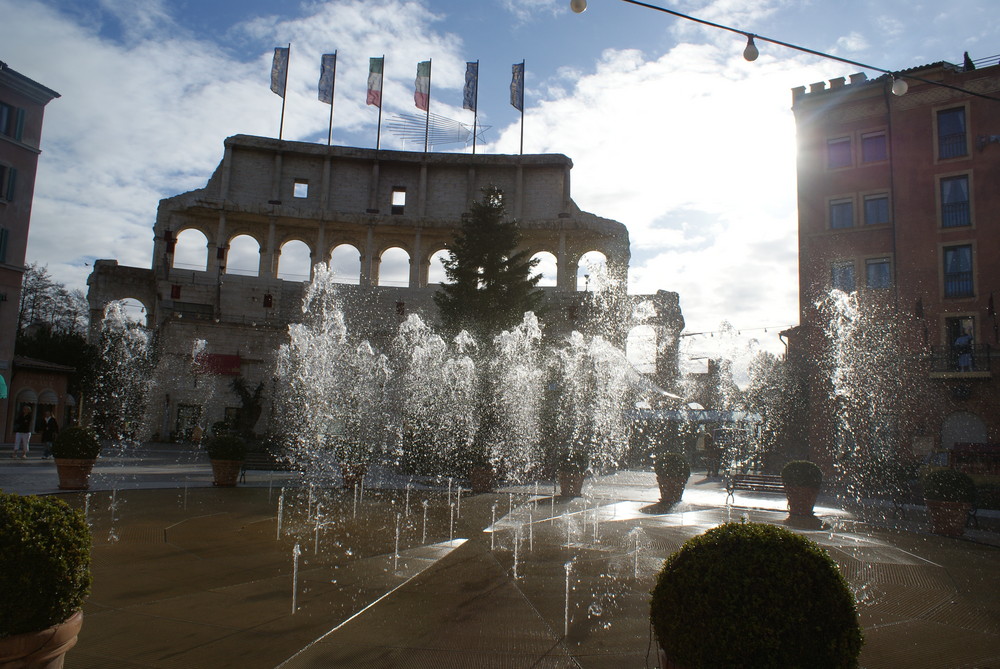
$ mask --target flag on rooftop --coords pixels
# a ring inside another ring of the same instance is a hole
[[[423,61],[418,63],[415,84],[414,100],[417,108],[425,111],[429,110],[430,83],[431,69],[431,61]]]
[[[288,64],[289,51],[289,47],[276,47],[274,50],[271,73],[271,83],[270,87],[271,91],[284,98]]]
[[[463,108],[469,110],[476,112],[477,108],[478,84],[478,75],[479,61],[474,62],[467,62],[467,68],[463,93]]]
[[[323,54],[321,57],[321,72],[318,87],[318,97],[319,101],[332,105],[333,101],[334,82],[336,69],[336,53],[332,54]]]
[[[384,62],[384,56],[370,59],[370,66],[368,80],[367,98],[366,103],[369,105],[373,105],[381,109],[382,99],[382,82]]]
[[[523,112],[524,92],[524,62],[512,65],[512,79],[510,87],[510,102],[512,106],[518,110]]]

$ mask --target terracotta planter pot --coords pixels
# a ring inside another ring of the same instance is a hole
[[[59,488],[65,490],[85,490],[89,488],[89,476],[96,461],[95,459],[85,459],[55,458],[55,462],[59,479]]]
[[[795,516],[812,516],[819,489],[815,488],[792,486],[786,486],[785,489],[786,498],[788,503],[789,514]]]
[[[342,487],[346,489],[352,489],[357,486],[361,486],[368,468],[366,464],[356,463],[341,463],[342,483]]]
[[[661,496],[660,501],[665,504],[671,504],[679,502],[682,498],[684,489],[687,481],[687,477],[675,477],[667,476],[657,472],[656,477]]]
[[[41,631],[0,638],[0,667],[16,669],[59,669],[63,667],[65,654],[76,644],[78,634],[82,626],[83,614],[79,610],[64,622]]]
[[[560,496],[565,497],[580,497],[582,492],[582,487],[585,477],[585,473],[576,471],[560,470],[558,475],[560,490]]]
[[[491,467],[475,466],[470,471],[470,484],[473,494],[477,494],[491,492],[494,487],[495,475]]]
[[[218,487],[235,487],[237,483],[242,466],[242,461],[236,460],[220,460],[212,459],[211,463],[213,471],[214,485]]]
[[[931,531],[936,534],[951,537],[961,537],[964,533],[971,504],[963,502],[952,502],[925,500],[931,525]]]

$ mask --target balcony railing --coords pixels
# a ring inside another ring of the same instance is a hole
[[[939,158],[943,159],[964,156],[967,154],[966,136],[964,132],[944,135],[939,136]]]
[[[942,227],[946,228],[967,226],[970,225],[970,210],[968,201],[960,202],[948,203],[942,204]]]
[[[944,276],[944,291],[945,297],[970,297],[974,295],[973,288],[972,271],[962,271],[960,272],[946,272]]]
[[[991,349],[989,344],[972,345],[971,350],[965,352],[955,347],[932,347],[930,359],[931,365],[930,372],[951,372],[958,373],[991,372]],[[969,358],[962,358],[966,354]]]

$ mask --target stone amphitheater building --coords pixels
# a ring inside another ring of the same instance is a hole
[[[644,370],[662,389],[675,387],[678,343],[683,323],[677,293],[662,291],[646,296],[627,296],[626,285],[630,254],[628,231],[621,223],[581,211],[571,198],[571,160],[563,155],[488,155],[408,152],[332,146],[238,135],[226,139],[223,159],[204,188],[161,200],[155,221],[152,268],[121,267],[115,260],[97,260],[88,282],[93,340],[98,334],[105,307],[110,301],[131,298],[143,304],[147,326],[156,334],[160,355],[150,406],[158,438],[183,438],[197,422],[204,427],[233,416],[241,404],[230,388],[233,377],[242,375],[252,388],[263,380],[265,409],[255,429],[260,433],[269,427],[276,350],[287,340],[287,325],[300,319],[306,276],[282,278],[282,252],[291,242],[308,248],[310,267],[348,249],[359,258],[357,274],[344,274],[341,295],[350,332],[379,346],[389,341],[402,320],[412,312],[433,323],[438,319],[432,297],[439,283],[429,281],[435,256],[444,252],[482,188],[494,184],[503,190],[508,212],[519,221],[523,246],[555,267],[554,280],[543,281],[545,334],[554,339],[574,330],[599,330],[624,347],[641,340],[655,355],[655,369]],[[578,285],[578,271],[583,255],[595,251],[603,255],[611,292],[600,296]],[[179,238],[190,234],[206,241],[204,266],[192,269],[174,261]],[[387,251],[408,256],[409,268],[406,285],[387,285],[379,273]],[[226,269],[232,246],[252,243],[260,251],[256,271]],[[609,302],[619,305],[614,318],[597,321],[595,304]],[[195,366],[195,344],[204,341]]]

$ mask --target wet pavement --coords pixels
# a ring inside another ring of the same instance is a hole
[[[625,472],[589,480],[580,499],[554,498],[551,482],[474,496],[444,482],[432,487],[374,471],[368,481],[381,486],[363,491],[304,485],[295,474],[251,472],[237,489],[212,488],[210,467],[202,452],[156,444],[130,456],[101,458],[89,493],[60,493],[70,504],[86,510],[94,532],[93,585],[79,642],[66,658],[67,669],[154,667],[656,667],[648,620],[648,593],[663,559],[689,538],[730,519],[788,524],[783,497],[740,492],[729,506],[720,482],[692,475],[681,504],[659,513],[653,473]],[[982,527],[954,540],[928,534],[921,507],[909,507],[901,520],[872,504],[847,508],[822,497],[817,512],[821,527],[791,527],[826,547],[854,590],[865,635],[862,667],[1000,667],[1000,540],[994,515],[982,514]],[[13,461],[1,457],[0,490],[25,494],[59,492],[52,460]]]

